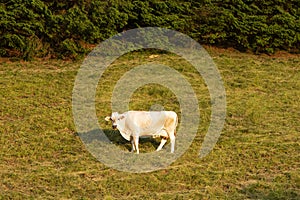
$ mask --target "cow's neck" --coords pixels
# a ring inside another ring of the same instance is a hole
[[[125,132],[126,131],[125,128],[125,122],[126,116],[125,118],[117,121],[117,126],[119,131],[121,132]]]

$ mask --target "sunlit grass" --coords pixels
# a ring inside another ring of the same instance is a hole
[[[110,125],[105,123],[103,118],[111,112],[110,101],[114,86],[124,73],[138,65],[150,62],[160,63],[176,69],[189,81],[197,95],[201,117],[197,135],[189,150],[167,169],[143,174],[133,174],[121,172],[109,168],[96,160],[86,149],[76,133],[72,115],[72,91],[75,78],[81,63],[55,60],[46,61],[14,62],[2,59],[0,69],[0,179],[0,199],[25,199],[177,199],[300,199],[300,161],[300,122],[300,58],[292,55],[278,56],[259,56],[228,51],[208,49],[219,69],[224,82],[227,98],[227,114],[225,127],[213,151],[206,157],[200,160],[198,154],[210,121],[210,102],[208,90],[201,77],[189,64],[179,57],[169,54],[161,54],[154,58],[149,58],[152,52],[128,54],[120,58],[106,70],[98,85],[96,99],[96,109],[100,125],[110,131]],[[138,110],[149,110],[154,105],[162,106],[166,110],[174,110],[180,113],[180,107],[175,95],[166,88],[155,84],[150,84],[139,88],[131,97],[130,108]],[[112,139],[120,148],[129,151],[131,145],[118,135],[114,136],[115,132],[109,132]],[[158,144],[155,140],[146,140],[141,143],[141,152],[154,151]]]

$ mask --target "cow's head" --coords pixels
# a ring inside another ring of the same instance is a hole
[[[108,116],[104,119],[107,121],[111,121],[112,123],[112,127],[113,129],[117,129],[117,127],[118,121],[123,119],[124,117],[125,116],[121,115],[117,112],[114,112],[110,115],[112,116]]]

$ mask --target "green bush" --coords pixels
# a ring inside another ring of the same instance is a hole
[[[242,50],[247,50],[249,49],[255,52],[263,52],[272,53],[278,49],[299,52],[300,42],[300,1],[296,0],[287,0],[275,1],[269,0],[265,1],[255,0],[211,0],[204,3],[196,3],[194,11],[195,11],[194,19],[192,21],[194,30],[191,34],[199,40],[205,43],[228,47],[233,47]]]
[[[21,57],[25,59],[48,56],[64,58],[69,57],[73,58],[80,57],[88,52],[86,48],[89,44],[96,44],[117,33],[134,28],[152,26],[169,28],[187,34],[202,44],[214,45],[224,47],[233,47],[243,51],[250,50],[257,53],[263,52],[268,53],[273,53],[277,50],[283,50],[300,53],[300,0],[282,0],[278,1],[268,0],[264,1],[258,0],[213,0],[193,1],[171,0],[162,1],[158,0],[147,1],[111,0],[107,1],[101,0],[74,0],[70,1],[54,0],[2,0],[0,4],[0,56],[8,56]]]

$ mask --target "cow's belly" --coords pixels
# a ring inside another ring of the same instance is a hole
[[[166,130],[162,129],[158,131],[157,130],[155,131],[143,131],[140,135],[141,138],[151,137],[155,138],[160,137],[168,137],[168,132],[167,134]]]

